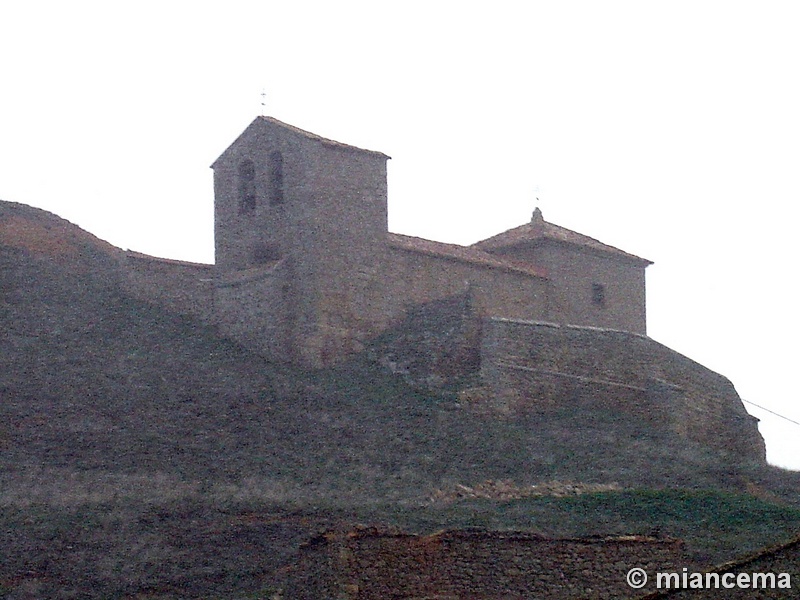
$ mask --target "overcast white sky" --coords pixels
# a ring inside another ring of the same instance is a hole
[[[649,335],[731,378],[742,397],[800,422],[796,376],[798,354],[797,225],[800,194],[800,5],[795,2],[612,1],[491,2],[292,2],[62,1],[6,0],[0,5],[0,198],[46,208],[119,246],[173,258],[213,262],[211,163],[261,111],[261,90],[266,90],[267,114],[323,136],[389,154],[390,229],[447,242],[470,243],[529,220],[537,198],[546,219],[655,261],[648,271]],[[747,405],[759,419],[772,463],[800,470],[800,427]]]

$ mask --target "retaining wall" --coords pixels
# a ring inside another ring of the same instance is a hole
[[[483,323],[481,347],[481,374],[483,382],[498,403],[515,401],[520,406],[504,408],[544,410],[564,407],[564,403],[574,403],[577,407],[589,404],[597,408],[641,417],[689,440],[714,449],[737,462],[765,462],[765,446],[757,427],[757,420],[747,413],[732,383],[721,375],[643,335],[613,330],[504,319],[488,319]]]

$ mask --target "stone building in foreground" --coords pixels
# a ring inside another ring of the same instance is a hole
[[[698,563],[678,540],[643,536],[624,536],[554,539],[527,532],[472,530],[452,530],[423,535],[361,527],[346,533],[329,531],[312,538],[301,547],[296,564],[288,574],[285,597],[298,599],[335,598],[357,600],[377,598],[506,600],[535,598],[574,599],[743,598],[796,598],[798,570],[800,563],[800,537],[717,566]]]
[[[284,597],[300,600],[326,598],[365,600],[378,598],[455,600],[468,599],[500,600],[537,598],[546,599],[616,599],[641,597],[644,591],[630,588],[625,577],[633,565],[653,574],[658,570],[679,570],[692,564],[680,541],[639,536],[606,537],[575,539],[554,539],[523,532],[472,530],[442,531],[428,536],[363,528],[344,533],[326,532],[309,541],[301,548],[297,563],[289,574]]]

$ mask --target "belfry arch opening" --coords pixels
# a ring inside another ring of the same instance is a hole
[[[239,212],[242,214],[254,212],[256,207],[256,174],[255,165],[251,159],[243,159],[238,166],[238,174]]]
[[[270,206],[280,205],[284,203],[284,184],[283,157],[280,151],[274,151],[269,154],[268,162],[269,170],[269,185],[268,189],[269,201]]]

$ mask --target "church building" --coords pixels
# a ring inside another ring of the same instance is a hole
[[[504,416],[528,410],[557,412],[566,404],[599,415],[625,415],[625,423],[640,422],[647,428],[712,452],[723,461],[764,461],[765,449],[756,425],[729,380],[646,336],[645,269],[651,262],[592,238],[546,221],[540,210],[534,210],[530,221],[466,247],[388,232],[386,155],[320,137],[269,117],[257,117],[213,164],[215,195],[215,265],[196,264],[125,252],[123,271],[128,291],[136,297],[214,325],[218,332],[273,360],[314,368],[330,366],[366,349],[381,364],[415,384],[438,386],[468,373],[477,374],[480,384],[464,392],[463,401]]]
[[[468,292],[473,310],[479,315],[608,328],[642,334],[646,333],[645,270],[651,262],[544,220],[537,207],[530,222],[467,247],[388,232],[386,155],[320,137],[269,117],[257,117],[214,163],[216,262],[213,275],[214,318],[223,333],[252,346],[268,356],[311,366],[324,366],[363,348],[367,341],[403,318],[408,308]]]

